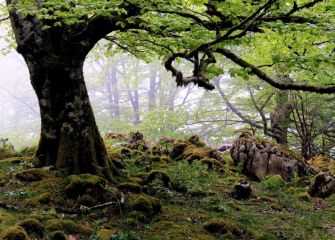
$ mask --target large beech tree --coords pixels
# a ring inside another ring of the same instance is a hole
[[[204,0],[184,1],[170,0],[166,1],[158,0],[145,1],[137,0],[116,1],[112,0],[71,0],[67,1],[53,0],[6,0],[17,45],[17,50],[24,58],[30,71],[31,81],[39,101],[42,126],[40,140],[36,155],[41,165],[54,165],[59,169],[66,169],[69,174],[73,173],[86,172],[112,177],[113,164],[107,156],[105,147],[96,125],[83,76],[83,65],[87,55],[98,41],[104,38],[111,42],[112,50],[121,49],[148,60],[151,56],[159,54],[165,61],[165,66],[176,78],[177,86],[184,86],[191,83],[212,90],[215,86],[210,82],[209,78],[222,73],[215,65],[217,57],[222,56],[229,59],[240,67],[235,73],[244,74],[253,74],[276,88],[311,91],[321,93],[335,93],[335,87],[323,84],[307,83],[284,83],[276,81],[266,70],[242,58],[241,54],[250,50],[249,43],[261,35],[276,36],[278,41],[291,42],[282,46],[290,49],[288,56],[275,56],[272,60],[264,59],[264,66],[270,68],[278,62],[289,62],[292,75],[298,72],[299,66],[307,72],[318,71],[321,67],[327,71],[323,75],[326,79],[329,67],[333,63],[331,59],[334,43],[334,1],[310,0],[290,1],[286,0],[250,1],[230,0],[224,1]],[[174,61],[179,58],[190,62],[194,65],[193,73],[186,77],[183,71],[174,67]],[[310,37],[299,43],[301,34],[306,34]],[[317,68],[313,61],[319,61]]]

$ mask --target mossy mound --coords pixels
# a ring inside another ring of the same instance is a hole
[[[176,140],[173,145],[173,148],[170,154],[170,157],[176,161],[185,160],[191,163],[194,161],[201,160],[205,158],[215,159],[216,160],[223,164],[225,162],[220,152],[213,148],[208,147],[204,142],[200,141],[199,137],[195,135],[194,135],[189,138],[190,139],[184,140]]]
[[[98,202],[97,198],[88,194],[85,194],[81,196],[78,199],[78,204],[81,205],[89,207],[91,207],[97,204]]]
[[[316,156],[308,160],[307,163],[312,166],[317,168],[319,170],[325,172],[330,172],[334,174],[335,174],[335,162],[325,157],[320,155],[321,156]]]
[[[51,232],[62,231],[68,234],[80,234],[87,235],[92,233],[93,232],[92,229],[85,227],[81,225],[80,224],[70,220],[66,220],[52,219],[53,220],[49,220],[46,225],[46,229]]]
[[[208,169],[211,170],[216,169],[218,170],[223,169],[224,165],[220,162],[217,160],[213,158],[206,158],[208,157],[204,158],[200,161],[201,164],[206,165],[207,165]]]
[[[66,240],[66,235],[61,231],[55,231],[51,233],[50,236],[50,240]]]
[[[30,182],[37,181],[41,180],[47,176],[48,170],[39,168],[33,168],[29,169],[16,173],[15,177],[20,180],[23,181]]]
[[[43,193],[37,196],[32,198],[28,201],[28,205],[32,207],[35,207],[40,205],[41,204],[47,204],[51,202],[52,197],[51,193],[47,192],[45,193]]]
[[[162,206],[162,205],[159,199],[143,194],[139,194],[134,200],[129,203],[130,209],[132,209],[143,213],[148,216],[152,216],[157,214],[161,212]]]
[[[154,155],[168,155],[171,153],[173,146],[174,141],[175,143],[175,139],[171,138],[163,137],[165,138],[161,138],[157,143],[155,143],[151,149],[151,153]]]
[[[12,148],[8,147],[0,147],[0,160],[2,160],[14,157],[20,157],[21,155],[13,150]]]
[[[28,240],[28,238],[27,234],[23,228],[18,226],[17,226],[10,228],[6,231],[4,236],[4,240]]]
[[[145,184],[149,184],[153,182],[155,180],[161,180],[163,184],[164,187],[169,188],[171,184],[171,179],[167,173],[160,171],[156,170],[152,170],[148,175],[145,181]]]
[[[142,191],[142,187],[139,184],[131,182],[127,182],[119,184],[118,189],[121,191],[127,192],[140,193]]]
[[[88,194],[94,196],[101,197],[105,191],[106,180],[96,175],[86,174],[82,174],[78,175],[72,175],[66,178],[66,182],[65,191],[67,197],[72,198],[77,198],[82,195]]]
[[[37,236],[42,238],[44,233],[44,227],[41,223],[41,222],[36,219],[32,218],[30,218],[23,221],[19,224],[22,228],[24,228],[26,232],[30,235]]]
[[[212,219],[204,224],[204,229],[213,234],[225,234],[230,233],[237,237],[242,236],[243,231],[237,227],[237,225],[233,222],[227,220],[221,219]]]

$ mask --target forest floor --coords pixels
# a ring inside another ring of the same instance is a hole
[[[226,163],[219,169],[210,169],[199,161],[174,161],[165,156],[152,157],[151,153],[136,150],[122,151],[126,148],[112,146],[113,140],[106,142],[110,156],[121,161],[124,167],[114,183],[107,182],[96,176],[86,174],[63,179],[62,173],[47,168],[41,169],[32,168],[33,148],[5,156],[0,161],[0,239],[61,239],[65,239],[116,240],[146,239],[151,240],[169,239],[180,240],[249,239],[299,239],[303,240],[314,239],[335,239],[335,194],[325,199],[311,198],[307,193],[307,188],[313,177],[309,176],[301,178],[297,177],[287,183],[277,176],[269,177],[260,182],[252,181],[240,173],[233,164],[228,152],[223,154]],[[243,178],[251,183],[253,194],[248,200],[235,200],[231,195],[235,184]],[[100,205],[106,203],[105,207]]]

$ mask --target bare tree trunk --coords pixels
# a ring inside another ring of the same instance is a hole
[[[271,129],[275,134],[275,138],[277,142],[281,144],[286,145],[288,144],[288,130],[290,123],[290,116],[292,112],[292,107],[290,103],[289,102],[289,92],[287,91],[281,90],[277,90],[277,92],[275,98],[276,104],[273,112],[270,116],[271,124]]]
[[[119,91],[118,86],[117,71],[117,67],[112,65],[107,73],[106,80],[106,87],[109,104],[109,112],[111,117],[119,118],[120,116],[120,108]]]
[[[127,90],[128,96],[132,106],[134,114],[134,124],[137,125],[140,123],[140,116],[139,99],[139,94],[138,89],[133,90],[132,91],[128,85],[127,86]]]
[[[157,73],[158,71],[153,65],[150,70],[150,82],[148,95],[149,101],[148,105],[149,109],[149,111],[154,109],[156,106],[156,99],[157,81]]]

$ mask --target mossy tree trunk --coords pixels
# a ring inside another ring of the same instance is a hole
[[[61,61],[56,57],[57,61],[49,64],[47,58],[42,61],[36,61],[37,58],[30,59],[30,57],[25,55],[25,58],[28,65],[31,77],[31,82],[38,97],[41,116],[41,135],[39,144],[36,155],[41,165],[53,165],[60,169],[65,169],[70,173],[79,173],[84,172],[99,173],[99,166],[105,166],[105,162],[107,158],[106,150],[96,124],[83,77],[83,58],[75,58],[70,61]],[[53,60],[55,56],[47,56]]]
[[[70,26],[51,27],[47,29],[43,29],[44,24],[35,17],[30,15],[23,17],[12,9],[9,14],[17,43],[17,50],[24,58],[28,66],[32,85],[37,95],[41,114],[41,134],[36,156],[41,166],[55,165],[57,169],[65,169],[67,174],[82,173],[102,174],[112,179],[113,163],[108,159],[105,146],[98,130],[89,99],[83,75],[83,67],[86,56],[98,40],[112,30],[107,24],[103,25],[105,19],[97,19],[96,25],[81,26]]]

